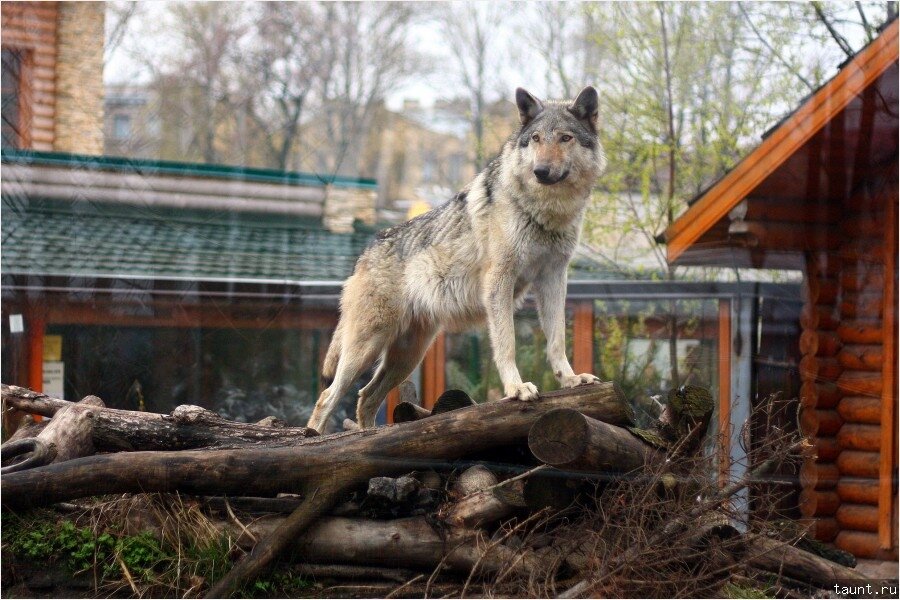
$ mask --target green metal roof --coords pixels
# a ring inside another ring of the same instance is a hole
[[[5,195],[2,200],[2,252],[0,266],[4,274],[34,274],[79,277],[120,277],[183,278],[202,280],[307,281],[339,281],[351,275],[356,260],[372,237],[371,233],[338,234],[327,231],[315,220],[249,213],[214,211],[192,211],[111,205],[84,201],[73,203],[32,200]]]
[[[56,152],[43,152],[28,150],[1,149],[0,159],[4,163],[31,165],[59,166],[83,169],[135,173],[147,175],[175,175],[273,183],[289,185],[322,186],[328,184],[338,187],[373,190],[377,189],[377,183],[375,179],[280,171],[276,170],[238,166],[127,158],[101,155],[87,155]]]

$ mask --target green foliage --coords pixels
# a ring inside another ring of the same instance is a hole
[[[722,597],[732,599],[765,599],[775,596],[769,596],[763,591],[757,588],[735,584],[729,582],[724,585],[722,589]]]
[[[215,581],[224,576],[233,564],[230,556],[231,542],[225,537],[218,537],[208,541],[159,539],[156,534],[146,531],[130,536],[114,530],[81,526],[71,520],[53,521],[56,515],[42,511],[23,517],[3,515],[3,549],[19,559],[62,567],[74,575],[90,571],[94,572],[100,584],[123,585],[126,577],[132,582],[148,589],[182,590],[185,586],[196,586],[197,581]]]
[[[239,596],[245,598],[290,597],[296,595],[295,592],[312,587],[312,582],[300,576],[295,575],[288,570],[273,572],[245,586]]]

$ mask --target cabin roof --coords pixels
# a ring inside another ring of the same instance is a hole
[[[819,88],[769,132],[758,147],[690,203],[689,208],[659,237],[666,242],[668,262],[681,265],[714,265],[743,267],[800,268],[803,253],[823,238],[823,229],[838,224],[840,204],[860,183],[883,171],[885,165],[897,160],[898,117],[898,20],[887,24],[880,35],[846,63],[834,77]],[[767,235],[764,240],[756,235],[763,229]]]

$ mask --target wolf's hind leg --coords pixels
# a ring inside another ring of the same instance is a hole
[[[372,330],[366,327],[365,331],[345,331],[341,343],[342,349],[338,358],[334,379],[330,386],[322,392],[316,404],[307,426],[321,433],[330,416],[348,389],[375,361],[384,348],[390,341],[390,331],[386,329],[378,329]]]
[[[405,380],[421,361],[436,332],[434,327],[415,323],[392,343],[385,353],[383,360],[373,379],[360,391],[357,409],[357,422],[363,429],[374,426],[375,415],[382,402],[390,391]]]

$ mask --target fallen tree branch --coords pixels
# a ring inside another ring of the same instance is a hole
[[[92,433],[93,444],[99,451],[180,450],[203,448],[273,447],[289,446],[316,435],[316,431],[303,427],[286,427],[229,421],[201,407],[188,405],[178,406],[170,415],[113,409],[92,405],[86,406],[51,397],[20,387],[0,384],[0,395],[5,406],[51,418],[61,410],[91,411],[94,415]]]
[[[11,474],[2,479],[2,505],[14,510],[46,505],[92,495],[137,492],[180,492],[196,495],[246,495],[273,496],[280,492],[299,493],[306,489],[313,489],[337,473],[349,475],[357,482],[367,481],[371,477],[402,473],[416,466],[416,458],[450,460],[489,448],[523,440],[534,421],[550,410],[568,406],[604,421],[626,424],[631,420],[630,409],[612,383],[602,383],[545,394],[534,403],[507,399],[453,411],[411,423],[297,440],[295,445],[286,447],[116,453],[87,457]]]

